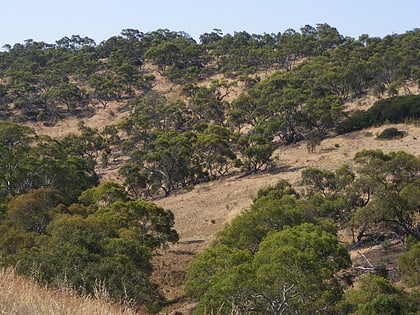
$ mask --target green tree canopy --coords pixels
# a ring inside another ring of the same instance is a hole
[[[321,311],[332,310],[335,303],[339,301],[342,291],[340,286],[334,274],[342,268],[347,267],[350,261],[346,250],[338,241],[336,237],[311,224],[304,224],[293,227],[287,227],[282,231],[270,234],[261,242],[258,252],[252,257],[244,251],[232,248],[228,251],[217,245],[201,255],[190,265],[187,275],[187,292],[196,292],[192,295],[201,298],[196,313],[200,314],[204,312],[218,312],[222,314],[240,313],[253,314],[311,314]]]
[[[358,288],[350,289],[344,294],[343,299],[338,305],[337,310],[340,314],[352,314],[356,315],[367,314],[385,314],[389,315],[406,314],[416,314],[419,306],[419,302],[415,300],[415,295],[409,295],[407,294],[399,288],[393,285],[387,280],[381,277],[371,275],[367,275],[360,280]]]

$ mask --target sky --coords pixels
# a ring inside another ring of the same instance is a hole
[[[123,29],[136,29],[145,33],[159,29],[186,32],[198,41],[201,34],[209,33],[218,28],[225,34],[244,31],[251,34],[282,33],[289,28],[297,30],[308,24],[314,26],[319,23],[326,23],[338,30],[341,35],[357,38],[362,34],[367,34],[372,37],[383,37],[390,34],[401,34],[420,27],[420,0],[263,0],[106,0],[0,0],[0,47],[6,44],[24,43],[28,39],[52,43],[66,36],[77,35],[86,36],[94,40],[97,44],[120,33]]]

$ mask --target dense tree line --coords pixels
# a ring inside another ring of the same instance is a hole
[[[13,266],[17,272],[49,286],[66,287],[81,293],[92,294],[98,290],[106,292],[112,300],[127,304],[133,307],[143,307],[154,313],[159,310],[166,301],[157,285],[150,280],[152,269],[151,259],[155,249],[163,246],[168,242],[175,242],[179,239],[176,231],[172,229],[174,218],[172,213],[151,203],[130,199],[126,194],[123,187],[113,183],[104,183],[99,186],[85,190],[79,197],[78,203],[67,204],[59,191],[51,188],[38,188],[11,199],[3,208],[0,224],[1,235],[0,246],[3,266]]]
[[[131,29],[124,30],[119,35],[97,44],[92,39],[75,36],[63,38],[52,44],[28,40],[23,44],[8,45],[0,55],[0,109],[5,119],[23,120],[32,119],[52,123],[68,115],[85,115],[94,110],[92,104],[99,103],[105,108],[109,102],[121,102],[121,108],[130,109],[130,115],[122,122],[99,131],[82,128],[84,152],[96,166],[99,160],[103,166],[107,165],[110,154],[115,151],[130,155],[130,159],[120,171],[132,196],[151,197],[206,180],[211,180],[241,169],[249,173],[269,169],[272,164],[272,154],[276,146],[306,139],[315,145],[333,132],[346,132],[387,121],[399,121],[418,118],[416,96],[381,101],[367,112],[360,111],[349,115],[342,104],[346,101],[373,89],[378,97],[395,96],[402,87],[410,94],[410,82],[419,83],[417,54],[419,31],[415,30],[404,34],[375,38],[363,35],[358,39],[344,37],[328,24],[319,24],[315,27],[307,25],[297,31],[289,29],[282,33],[258,35],[241,32],[225,35],[219,30],[203,34],[198,43],[186,33],[162,30],[146,33]],[[151,65],[161,74],[180,86],[181,92],[178,99],[168,100],[153,89],[155,80]],[[244,92],[232,101],[226,100],[235,84],[244,84]],[[262,81],[255,75],[256,71],[279,70]],[[200,83],[215,73],[222,73],[226,79],[210,80],[209,85]],[[74,149],[81,138],[69,135],[66,140],[72,142]],[[398,111],[403,106],[404,112]]]
[[[11,197],[16,197],[27,192],[32,189],[43,188],[53,188],[61,192],[66,201],[70,203],[76,200],[82,191],[98,184],[99,179],[94,169],[94,161],[86,154],[88,149],[83,147],[81,141],[84,136],[74,136],[79,140],[72,144],[68,141],[71,136],[61,140],[56,140],[49,137],[38,137],[31,128],[22,126],[9,122],[0,122],[0,200],[4,201]],[[80,150],[76,151],[76,143]]]
[[[194,84],[216,73],[222,73],[226,76],[243,80],[252,84],[253,74],[257,71],[285,69],[291,71],[299,60],[308,59],[303,68],[307,82],[312,82],[312,90],[319,93],[330,92],[344,99],[362,93],[373,87],[379,96],[385,92],[396,94],[399,86],[406,86],[407,80],[418,81],[417,55],[419,31],[415,30],[401,35],[390,35],[383,38],[371,38],[364,34],[357,40],[340,35],[336,29],[326,24],[319,24],[314,27],[307,25],[296,31],[290,28],[282,33],[260,35],[243,32],[224,34],[219,30],[201,35],[199,44],[186,33],[161,30],[145,33],[131,29],[123,30],[119,36],[114,36],[98,44],[92,39],[75,35],[57,40],[55,44],[26,40],[23,44],[5,45],[0,53],[0,69],[1,73],[0,98],[3,115],[9,115],[12,108],[21,110],[21,119],[35,119],[51,121],[69,113],[74,114],[80,111],[86,111],[93,99],[105,106],[112,100],[123,101],[151,90],[154,84],[154,75],[146,65],[153,64],[159,72],[178,84]]]

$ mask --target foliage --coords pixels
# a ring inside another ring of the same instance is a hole
[[[237,217],[232,220],[231,224],[219,233],[216,243],[224,244],[233,247],[247,250],[253,253],[257,252],[260,243],[270,232],[277,231],[281,231],[286,226],[293,226],[298,225],[304,222],[304,211],[298,200],[294,197],[286,194],[280,197],[274,195],[263,196],[257,199],[252,205],[250,210]]]
[[[347,204],[348,200],[347,196],[347,192],[355,181],[355,175],[348,165],[344,165],[334,171],[322,170],[315,168],[308,168],[302,171],[302,183],[306,189],[306,198],[308,199],[310,206],[314,207],[316,217],[330,218],[339,223],[348,220],[348,213]]]
[[[238,140],[238,147],[243,157],[243,168],[249,173],[255,173],[260,171],[264,171],[270,168],[272,164],[272,155],[274,151],[274,146],[272,142],[272,137],[268,135],[266,131],[261,128],[258,128],[249,133],[250,134],[241,135]]]
[[[174,217],[172,213],[151,203],[130,199],[124,192],[123,188],[116,184],[106,183],[82,193],[80,199],[84,204],[68,206],[62,205],[63,199],[53,189],[40,189],[18,196],[7,205],[6,217],[0,226],[1,231],[0,246],[4,265],[14,265],[17,272],[31,277],[40,282],[55,286],[67,285],[79,292],[92,294],[98,286],[105,288],[112,299],[116,301],[129,301],[135,307],[149,305],[151,309],[163,303],[164,297],[150,279],[152,270],[151,259],[154,250],[170,242],[177,242],[178,233],[173,229]]]
[[[18,195],[24,192],[29,188],[32,177],[31,170],[34,163],[34,154],[29,145],[35,140],[35,134],[30,128],[21,126],[7,122],[0,122],[0,196],[3,198],[8,195]]]
[[[0,197],[4,199],[10,196],[17,196],[27,192],[31,189],[42,188],[53,188],[58,190],[65,200],[65,203],[70,203],[77,200],[80,193],[84,190],[97,184],[98,179],[94,169],[95,164],[88,155],[84,155],[84,152],[70,151],[71,147],[67,146],[68,151],[64,150],[65,140],[53,140],[47,137],[37,137],[32,129],[7,122],[0,122],[0,135],[1,139],[0,146],[1,148],[0,153],[1,157],[0,164]]]
[[[29,191],[28,193],[21,195],[12,200],[8,205],[7,215],[12,225],[26,232],[33,232],[41,234],[46,232],[46,228],[57,210],[60,211],[56,207],[63,203],[63,199],[56,190],[48,188],[41,188]]]
[[[161,29],[148,33],[127,29],[97,45],[92,39],[76,35],[63,38],[52,44],[30,40],[6,47],[0,54],[0,115],[5,121],[0,122],[0,249],[6,264],[17,264],[19,271],[46,283],[55,284],[64,281],[79,291],[91,292],[98,283],[107,287],[112,298],[118,300],[131,299],[136,305],[162,303],[163,298],[151,280],[151,256],[154,250],[178,239],[172,212],[136,198],[151,199],[203,181],[213,180],[241,170],[248,174],[271,169],[275,147],[307,139],[310,151],[333,132],[343,133],[389,122],[398,123],[419,118],[419,96],[410,95],[410,83],[419,81],[418,56],[419,29],[378,39],[363,35],[358,39],[344,37],[326,23],[275,34],[224,33],[216,29],[201,36],[199,44],[186,33]],[[354,168],[343,166],[335,170],[305,169],[302,176],[303,191],[299,194],[285,181],[260,191],[252,206],[220,233],[212,247],[190,265],[186,289],[193,298],[201,298],[197,312],[244,313],[266,314],[331,312],[342,294],[334,274],[348,263],[348,257],[336,240],[334,223],[351,228],[358,241],[389,233],[420,239],[417,223],[419,204],[419,159],[403,152],[362,151],[356,155]],[[112,102],[128,112],[123,121],[99,130],[80,123],[78,133],[55,139],[37,136],[32,129],[11,122],[39,121],[49,125],[70,116],[86,117],[93,114],[98,102],[105,108]],[[355,304],[350,293],[345,297],[344,308],[357,313],[399,312],[411,308],[412,298],[391,290]],[[95,170],[100,156],[104,167],[112,154],[126,154],[130,158],[119,171],[124,178],[124,187],[114,183],[100,184]],[[370,110],[345,113],[343,104],[364,94],[371,90],[380,99]],[[167,98],[155,91],[155,70],[183,90],[178,99]],[[410,267],[418,248],[414,245],[400,260],[403,280],[416,283],[416,275]],[[244,84],[244,91],[232,101],[233,92],[238,84]],[[270,73],[263,81],[255,73]],[[221,79],[202,81],[220,73]],[[407,96],[398,96],[402,90]]]
[[[419,203],[418,197],[419,189],[418,175],[420,170],[419,158],[404,152],[393,152],[386,154],[379,150],[365,150],[357,153],[355,157],[355,165],[352,170],[348,165],[344,165],[334,171],[307,168],[302,173],[302,182],[306,188],[306,197],[310,206],[314,208],[317,217],[330,217],[339,224],[349,226],[354,232],[358,231],[357,242],[364,238],[373,239],[383,234],[392,233],[406,237],[411,236],[419,240],[418,229],[416,219]]]
[[[94,98],[106,108],[108,102],[130,100],[137,95],[143,95],[153,89],[154,77],[145,66],[146,62],[153,64],[161,74],[178,84],[194,84],[217,72],[233,78],[245,77],[258,71],[286,69],[289,73],[295,68],[298,60],[310,58],[311,62],[306,62],[298,72],[303,72],[308,87],[313,85],[312,91],[320,97],[334,95],[344,100],[364,93],[369,89],[374,89],[381,97],[386,91],[391,96],[397,93],[400,87],[407,89],[406,81],[418,81],[417,57],[414,52],[418,50],[418,29],[399,35],[390,35],[380,39],[362,35],[358,40],[340,35],[336,28],[324,23],[315,26],[305,25],[300,30],[288,29],[282,33],[258,35],[241,31],[225,35],[220,29],[201,35],[199,44],[185,32],[175,32],[165,29],[144,33],[134,29],[123,29],[120,35],[112,37],[98,44],[92,39],[75,35],[57,40],[54,44],[26,40],[24,44],[6,45],[6,50],[0,53],[0,68],[4,74],[0,93],[5,113],[10,114],[13,105],[20,110],[20,119],[39,119],[51,122],[66,116],[88,111],[87,101]]]
[[[418,301],[415,300],[415,296],[407,294],[384,278],[372,275],[367,275],[361,279],[358,288],[348,290],[344,295],[342,300],[337,307],[337,311],[341,314],[391,314],[416,314],[419,306]]]
[[[261,190],[250,209],[233,219],[231,223],[219,233],[213,245],[192,261],[187,270],[186,292],[192,297],[200,301],[196,313],[206,313],[218,312],[222,314],[240,313],[259,314],[275,314],[301,312],[305,309],[313,311],[329,308],[338,301],[341,295],[341,288],[334,276],[335,272],[349,264],[348,252],[338,243],[336,236],[327,232],[321,226],[306,222],[318,220],[305,211],[306,203],[298,198],[296,191],[286,181],[280,181],[275,185]]]
[[[392,231],[406,236],[410,235],[417,239],[420,239],[420,235],[417,227],[416,218],[419,206],[419,200],[420,183],[418,177],[420,169],[420,162],[419,158],[404,152],[393,152],[385,154],[378,150],[365,150],[357,153],[355,159],[359,166],[359,171],[363,177],[356,181],[355,185],[360,187],[365,186],[368,195],[362,192],[359,198],[368,198],[367,202],[357,209],[354,215],[354,223],[360,228],[359,235],[359,239],[365,234],[374,233],[378,230],[383,232]]]
[[[410,246],[407,252],[406,252],[401,256],[399,258],[398,264],[400,273],[403,281],[405,284],[411,287],[418,287],[420,284],[420,262],[418,258],[420,255],[420,242],[417,242]]]
[[[121,103],[121,110],[131,109],[125,119],[113,127],[112,135],[107,130],[101,131],[80,124],[78,135],[68,135],[61,141],[68,155],[81,157],[88,163],[84,168],[94,168],[100,155],[104,167],[112,151],[131,155],[130,160],[120,171],[131,194],[143,198],[148,198],[203,181],[215,179],[229,174],[240,167],[249,174],[269,169],[272,163],[272,154],[277,145],[288,144],[308,138],[310,151],[333,131],[346,132],[389,121],[399,121],[417,118],[417,96],[395,97],[377,102],[368,112],[356,111],[345,118],[343,102],[374,89],[380,98],[387,90],[390,94],[403,89],[410,95],[408,82],[418,81],[416,44],[419,34],[418,30],[380,39],[362,35],[358,40],[342,37],[335,28],[323,22],[315,26],[305,25],[298,31],[289,28],[282,33],[261,35],[244,32],[225,34],[218,30],[201,35],[199,44],[186,33],[161,29],[147,33],[132,29],[126,29],[98,45],[90,38],[77,36],[65,37],[52,44],[30,40],[6,48],[0,55],[0,68],[3,72],[0,89],[1,108],[5,117],[13,116],[18,120],[39,120],[52,124],[70,115],[93,115],[93,99],[105,106],[112,102]],[[183,89],[180,98],[168,100],[154,90],[154,68]],[[21,174],[27,174],[28,163],[7,175],[15,178],[7,188],[14,194],[27,191],[28,181],[20,181]],[[235,86],[245,81],[246,89],[232,101],[228,100]],[[264,80],[252,75],[256,72],[278,70]],[[224,74],[223,79],[211,79],[206,86],[201,81],[216,73]],[[174,141],[164,140],[174,131],[178,133]],[[210,149],[217,141],[218,145],[213,153]],[[176,167],[170,167],[169,163],[178,163]],[[162,151],[163,142],[168,147]]]
[[[391,123],[401,123],[407,120],[415,120],[420,118],[419,104],[420,100],[420,96],[416,95],[408,95],[406,96],[399,96],[377,101],[373,106],[366,111],[357,111],[353,113],[339,125],[337,131],[340,133],[346,133],[351,131],[358,130],[376,125],[380,125],[387,121]]]
[[[392,128],[387,128],[382,131],[381,132],[377,137],[377,139],[398,139],[403,137],[407,134],[403,131],[401,131],[396,128],[390,127]]]
[[[386,154],[378,150],[367,150],[356,153],[354,169],[346,164],[334,171],[309,168],[302,172],[302,183],[306,189],[300,196],[285,180],[259,191],[258,196],[250,208],[232,220],[230,224],[218,234],[212,246],[193,260],[187,271],[186,292],[199,302],[196,310],[196,314],[207,313],[287,314],[298,313],[310,314],[318,312],[350,314],[395,314],[415,312],[418,307],[415,293],[407,294],[382,278],[366,278],[358,289],[349,289],[341,299],[342,289],[336,278],[336,272],[349,265],[349,258],[345,248],[339,244],[334,230],[325,218],[331,218],[339,225],[348,225],[359,232],[358,239],[391,233],[418,238],[416,221],[419,191],[418,182],[419,166],[418,158],[404,152],[393,152]],[[406,254],[401,257],[399,264],[404,282],[415,286],[417,275],[416,264],[418,243],[414,243]]]
[[[270,234],[261,242],[258,252],[251,256],[242,250],[222,245],[215,245],[196,259],[190,266],[187,273],[187,292],[201,298],[196,313],[212,312],[218,312],[222,314],[240,313],[255,314],[310,313],[330,309],[334,303],[338,301],[341,295],[341,288],[334,276],[335,272],[349,264],[349,258],[347,252],[338,242],[336,237],[311,224],[303,224],[293,227],[287,227],[282,231]]]

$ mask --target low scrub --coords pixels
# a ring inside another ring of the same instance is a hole
[[[398,130],[397,128],[391,127],[392,128],[387,128],[385,129],[377,135],[377,139],[382,140],[390,140],[404,138],[402,137],[406,136],[406,132],[404,131]]]
[[[341,123],[337,128],[338,133],[342,134],[370,127],[376,125],[381,125],[386,122],[393,123],[402,123],[411,120],[416,120],[420,118],[420,95],[409,95],[405,96],[395,97],[378,101],[369,109],[366,111],[359,110],[354,112]]]

